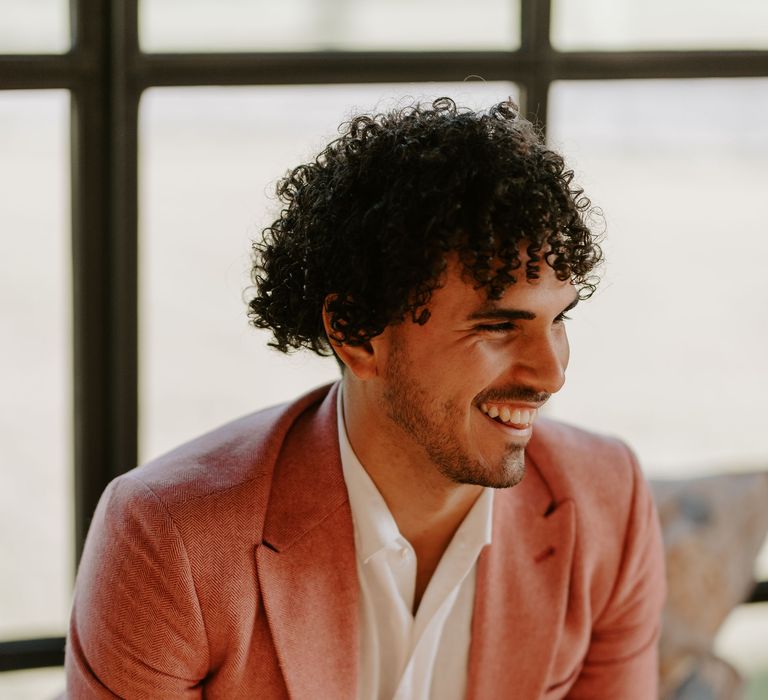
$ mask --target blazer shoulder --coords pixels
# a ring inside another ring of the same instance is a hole
[[[663,551],[658,517],[648,484],[632,451],[623,441],[546,419],[534,429],[539,431],[531,458],[557,501],[570,500],[575,507],[578,568],[584,581],[583,590],[588,592],[593,619],[605,627],[629,610],[636,610],[638,590],[647,597],[649,626],[654,630],[664,595],[664,574]]]
[[[638,479],[642,480],[642,474],[635,455],[625,442],[615,437],[592,432],[572,425],[549,419],[544,419],[537,422],[529,450],[535,464],[557,499],[571,498],[578,503],[592,498],[616,500],[631,499]]]
[[[330,387],[324,386],[309,392],[295,401],[270,407],[236,419],[186,443],[118,477],[115,481],[131,480],[140,482],[144,488],[133,493],[151,492],[170,511],[184,509],[194,502],[231,497],[239,490],[249,490],[257,483],[271,480],[272,471],[288,434],[301,415],[317,406],[327,394]]]

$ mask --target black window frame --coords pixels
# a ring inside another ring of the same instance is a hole
[[[112,478],[134,467],[138,458],[138,128],[139,100],[145,88],[169,86],[382,83],[462,80],[470,74],[519,84],[523,112],[546,130],[548,93],[552,81],[644,79],[768,77],[768,51],[558,51],[550,42],[551,0],[520,0],[520,48],[508,51],[375,51],[192,53],[143,53],[138,46],[138,0],[70,0],[71,49],[63,54],[0,55],[0,90],[67,89],[71,96],[71,166],[74,351],[74,389],[75,551],[79,560],[88,526],[100,494]],[[0,641],[0,672],[63,664],[64,637]],[[768,602],[768,582],[759,582],[748,602]]]

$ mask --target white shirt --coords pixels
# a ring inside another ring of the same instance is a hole
[[[348,439],[343,416],[342,391],[338,392],[337,410],[342,467],[353,518],[359,588],[360,642],[358,699],[366,700],[459,700],[465,697],[468,659],[478,557],[483,547],[491,543],[493,490],[485,488],[459,527],[426,588],[415,617],[412,613],[416,578],[416,558],[412,546],[401,534],[382,496],[354,453]]]

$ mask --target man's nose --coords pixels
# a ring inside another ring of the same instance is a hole
[[[563,333],[560,337],[551,331],[529,339],[522,347],[518,347],[519,353],[515,359],[515,378],[517,382],[534,388],[538,391],[554,394],[561,389],[565,381],[565,371],[568,365],[569,349],[567,338]]]

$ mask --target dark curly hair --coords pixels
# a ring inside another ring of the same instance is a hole
[[[448,254],[457,252],[466,275],[495,300],[522,275],[534,280],[543,259],[561,280],[572,279],[583,299],[595,292],[596,278],[590,275],[603,257],[597,240],[585,223],[592,206],[581,189],[572,186],[573,172],[566,169],[561,156],[545,147],[533,126],[519,116],[513,102],[500,103],[484,113],[458,108],[450,98],[441,98],[426,106],[419,104],[388,113],[358,116],[340,127],[341,136],[330,143],[313,162],[297,166],[278,182],[277,193],[284,206],[278,219],[264,230],[262,241],[254,243],[252,278],[256,290],[249,302],[249,318],[254,326],[273,330],[272,346],[284,352],[304,347],[322,355],[332,354],[321,319],[324,305],[330,316],[334,343],[362,344],[382,332],[387,325],[408,319],[423,325],[430,317],[426,306],[434,290],[440,286]],[[528,262],[520,273],[520,243],[527,245]]]

